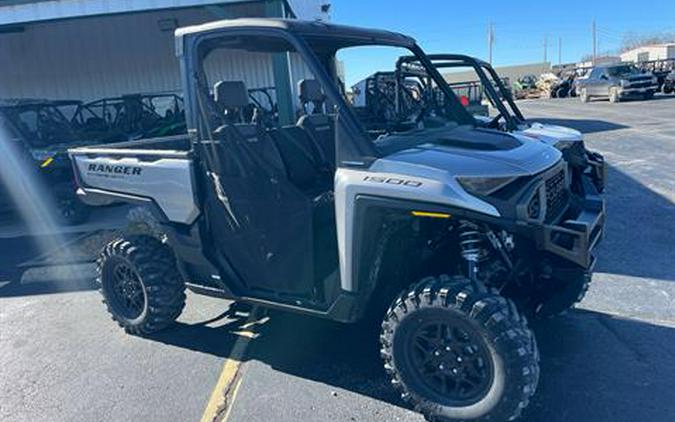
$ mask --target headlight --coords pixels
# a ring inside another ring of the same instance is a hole
[[[470,192],[481,195],[489,195],[504,187],[517,179],[517,177],[458,177],[457,180],[464,189]]]
[[[620,81],[620,85],[623,87],[627,87],[626,86],[630,85],[630,81],[623,79]]]

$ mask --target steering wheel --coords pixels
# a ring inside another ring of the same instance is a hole
[[[501,120],[503,116],[501,112],[499,112],[488,124],[487,126],[488,128],[497,129],[500,127],[499,121]]]

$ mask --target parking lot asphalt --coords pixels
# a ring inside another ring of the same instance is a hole
[[[218,412],[219,419],[237,422],[356,421],[422,421],[421,417],[404,406],[392,391],[382,371],[374,341],[356,327],[274,312],[256,328],[238,370],[225,386],[219,382],[233,358],[232,350],[241,338],[246,316],[222,315],[230,303],[189,294],[188,305],[175,328],[149,338],[127,336],[110,321],[91,282],[91,269],[83,268],[84,280],[30,277],[21,287],[0,286],[0,421],[200,421],[212,397],[227,394],[227,407]],[[574,127],[584,132],[588,146],[604,154],[610,165],[607,194],[609,218],[606,237],[600,247],[598,268],[591,289],[579,308],[559,318],[533,324],[541,350],[542,375],[538,392],[524,416],[524,421],[632,422],[642,420],[669,422],[675,412],[672,389],[675,374],[675,250],[671,241],[675,236],[675,181],[672,174],[675,161],[675,97],[660,97],[648,102],[582,104],[576,99],[520,101],[520,105],[527,117]]]

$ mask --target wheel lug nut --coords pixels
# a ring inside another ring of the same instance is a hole
[[[456,361],[460,363],[464,360],[462,358],[458,356],[456,360],[458,360]]]
[[[445,349],[447,352],[450,352],[451,350],[450,346],[446,346]]]
[[[442,364],[441,364],[438,366],[439,370],[444,370],[445,368],[446,367]]]
[[[453,368],[452,371],[452,373],[456,375],[459,372],[457,368]]]
[[[434,350],[434,356],[438,357],[439,355],[440,357],[440,351],[436,350],[435,352]]]

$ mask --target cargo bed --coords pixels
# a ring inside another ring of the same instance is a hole
[[[74,164],[75,175],[79,186],[78,193],[84,202],[93,206],[107,205],[119,201],[143,204],[161,212],[168,221],[189,224],[195,220],[199,213],[195,203],[195,191],[193,179],[193,164],[189,138],[187,134],[175,136],[148,139],[96,146],[69,149],[69,154]]]

